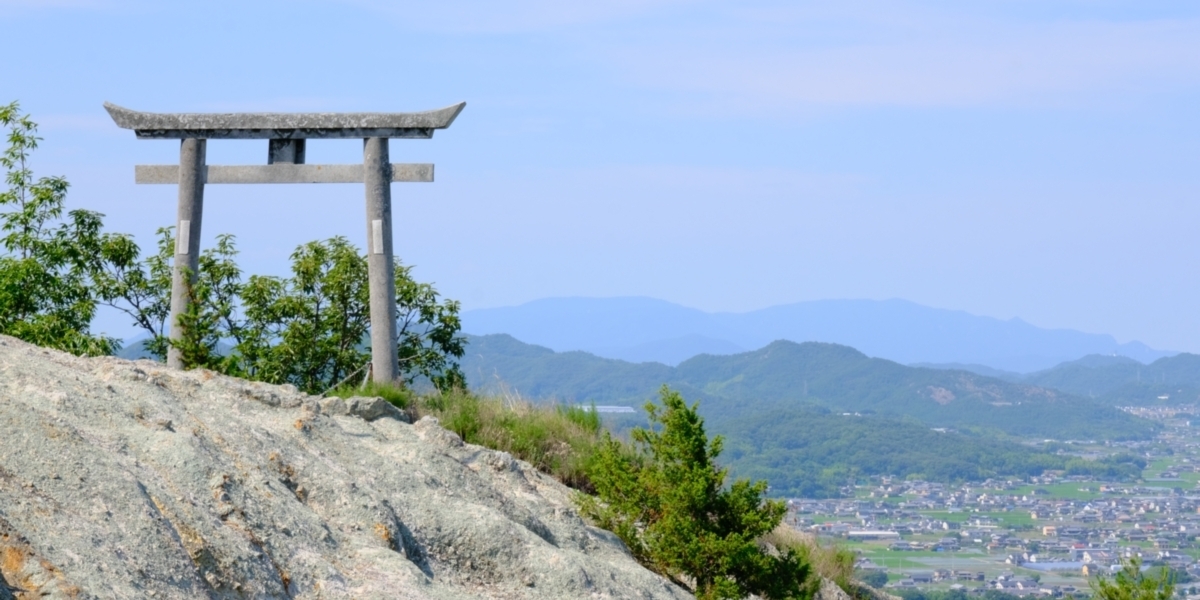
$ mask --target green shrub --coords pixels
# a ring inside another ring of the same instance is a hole
[[[601,427],[601,421],[593,403],[590,408],[584,408],[580,406],[565,406],[559,405],[557,408],[558,413],[566,419],[595,434],[599,434]]]
[[[774,553],[761,544],[761,538],[778,527],[786,510],[784,503],[765,499],[766,483],[737,480],[726,486],[727,470],[715,465],[722,448],[722,437],[708,439],[696,404],[688,406],[680,395],[664,386],[660,394],[661,405],[646,404],[652,428],[631,430],[634,452],[606,433],[589,472],[598,497],[580,495],[578,500],[583,513],[600,526],[616,533],[642,564],[692,589],[700,599],[739,598],[754,594],[767,598],[811,597],[810,570],[803,552],[788,547]]]
[[[156,359],[164,358],[170,346],[179,349],[185,368],[204,367],[234,376],[276,384],[289,383],[309,393],[320,393],[353,377],[370,357],[367,257],[343,237],[301,244],[291,255],[291,277],[251,276],[246,279],[236,261],[238,253],[233,235],[217,235],[217,244],[201,253],[194,283],[189,287],[189,309],[179,316],[182,339],[168,340],[165,335],[171,291],[170,265],[174,259],[174,233],[171,227],[158,229],[158,253],[107,274],[99,283],[105,302],[134,318],[134,323],[152,336],[146,348]],[[458,363],[464,351],[456,300],[443,300],[431,285],[413,281],[410,268],[396,259],[395,267],[398,369],[403,384],[423,378],[444,389],[465,385]],[[138,250],[134,245],[131,259],[137,259]]]
[[[861,574],[859,578],[863,583],[874,588],[881,589],[888,583],[888,577],[886,573],[880,570],[872,570]]]
[[[98,306],[110,299],[102,283],[110,272],[123,270],[136,262],[137,248],[130,237],[103,232],[103,214],[79,209],[66,211],[67,180],[62,177],[34,177],[29,161],[41,138],[36,136],[37,125],[13,102],[0,107],[0,128],[7,143],[0,155],[0,241],[0,332],[38,345],[89,356],[111,354],[120,348],[119,340],[91,332],[90,327]]]
[[[1109,578],[1103,576],[1091,581],[1095,600],[1170,600],[1174,592],[1174,579],[1164,566],[1157,574],[1141,571],[1142,563],[1140,557],[1122,559],[1122,569]]]

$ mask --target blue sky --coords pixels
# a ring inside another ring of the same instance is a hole
[[[394,185],[396,251],[425,279],[469,309],[516,304],[541,297],[646,295],[712,311],[741,311],[795,301],[830,298],[903,298],[927,305],[1139,340],[1159,348],[1200,352],[1200,114],[1200,3],[1017,0],[964,2],[696,2],[661,0],[577,3],[530,0],[514,2],[178,2],[58,0],[0,0],[5,51],[0,102],[16,100],[43,126],[35,171],[69,177],[69,204],[102,211],[110,229],[132,233],[145,245],[174,218],[175,188],[133,185],[133,165],[176,162],[176,142],[140,140],[113,125],[101,107],[104,100],[146,111],[408,111],[469,102],[455,124],[428,141],[392,141],[393,161],[437,163],[437,183]],[[362,188],[351,185],[207,187],[204,237],[235,233],[248,272],[282,274],[295,245],[341,234],[361,244],[365,235]],[[209,164],[265,163],[265,141],[210,142]],[[361,161],[361,145],[353,141],[313,141],[307,162],[345,163]],[[133,333],[123,320],[107,314],[98,326],[119,336]]]

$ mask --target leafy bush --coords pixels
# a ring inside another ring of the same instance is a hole
[[[156,254],[125,268],[112,270],[101,286],[112,305],[132,316],[134,324],[152,335],[146,349],[161,360],[170,344],[179,349],[187,368],[202,367],[245,378],[274,383],[290,383],[309,393],[322,393],[351,376],[370,359],[367,258],[342,237],[302,244],[292,255],[292,277],[251,276],[245,282],[235,260],[237,252],[232,235],[218,236],[217,244],[201,253],[196,281],[189,290],[190,309],[180,317],[183,339],[167,341],[165,329],[171,292],[170,266],[173,256],[172,228],[161,228]],[[452,300],[441,301],[432,286],[412,280],[410,267],[397,263],[395,269],[399,367],[405,384],[424,377],[440,388],[462,387],[465,383],[457,362],[464,352],[464,338],[460,336],[459,304]]]
[[[652,428],[631,430],[634,452],[606,433],[589,473],[598,497],[580,495],[578,500],[583,513],[598,524],[616,533],[642,564],[692,589],[699,598],[740,598],[754,593],[769,599],[811,596],[807,585],[810,568],[801,552],[788,547],[772,554],[759,540],[778,527],[786,510],[784,503],[765,499],[766,483],[737,480],[726,486],[727,472],[714,462],[723,448],[720,435],[709,441],[695,404],[688,406],[680,394],[663,386],[660,395],[661,406],[650,402],[646,406]]]
[[[68,182],[63,177],[44,177],[35,179],[28,163],[31,152],[38,147],[37,126],[14,102],[0,107],[0,125],[7,129],[8,146],[0,156],[0,167],[4,168],[6,189],[0,192],[0,208],[12,209],[0,213],[0,332],[32,343],[81,355],[111,354],[120,347],[117,339],[89,332],[97,307],[104,299],[95,284],[107,270],[120,269],[136,260],[136,245],[126,236],[103,233],[102,214],[85,210],[73,210],[63,215]]]

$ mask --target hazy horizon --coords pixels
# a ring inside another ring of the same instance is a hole
[[[491,306],[478,306],[464,307],[464,311],[484,310],[504,308],[514,308],[549,300],[572,299],[644,299],[665,302],[684,308],[700,311],[709,314],[744,314],[784,306],[809,302],[838,301],[856,301],[860,300],[878,302],[896,301],[909,302],[928,308],[965,313],[972,316],[1008,321],[1023,322],[1042,329],[1078,331],[1082,333],[1113,336],[1119,343],[1145,342],[1136,338],[1124,339],[1106,331],[1092,331],[1068,327],[1051,327],[1032,322],[1017,315],[1005,317],[983,314],[954,307],[936,306],[915,302],[906,298],[894,297],[878,298],[844,297],[817,298],[730,310],[709,310],[701,307],[645,295],[614,295],[602,296],[564,295],[529,299],[521,302]],[[1156,350],[1171,352],[1183,352],[1176,349],[1155,347]]]
[[[824,342],[848,346],[866,354],[905,364],[973,364],[1018,373],[1032,373],[1091,355],[1122,355],[1146,364],[1178,352],[1150,347],[1138,341],[1122,342],[1107,334],[1040,328],[1019,319],[1002,320],[966,312],[928,307],[905,300],[823,300],[784,304],[747,312],[708,312],[648,297],[589,298],[545,298],[513,307],[469,310],[461,315],[464,334],[508,334],[521,341],[563,352],[579,350],[607,358],[674,365],[700,354],[731,355],[757,350],[777,340]]]
[[[145,249],[175,214],[175,186],[133,185],[133,165],[176,163],[177,142],[141,140],[113,125],[101,106],[104,100],[143,111],[411,111],[469,103],[452,127],[429,140],[393,140],[392,161],[436,163],[436,184],[394,184],[396,250],[418,277],[468,309],[507,306],[547,297],[646,296],[712,312],[738,312],[822,298],[894,299],[1049,328],[1099,333],[1174,351],[1200,352],[1200,287],[1192,274],[1200,256],[1193,229],[1200,211],[1200,6],[1174,2],[854,2],[809,6],[769,0],[732,5],[707,1],[643,0],[592,6],[525,0],[506,5],[466,2],[394,3],[369,0],[233,3],[0,0],[0,21],[13,54],[0,85],[0,103],[19,100],[46,138],[30,164],[36,175],[65,175],[72,184],[67,207],[102,211],[109,230],[131,233]],[[213,186],[205,191],[204,244],[220,233],[235,233],[246,273],[286,274],[289,253],[302,242],[341,234],[359,245],[365,236],[362,187],[357,185]],[[224,141],[209,144],[209,164],[265,164],[265,141]],[[315,140],[308,145],[308,163],[352,163],[361,160],[361,143]],[[129,338],[128,320],[106,313],[95,329]]]

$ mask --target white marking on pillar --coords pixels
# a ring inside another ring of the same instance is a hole
[[[383,224],[382,220],[377,219],[372,221],[372,243],[373,247],[372,252],[375,254],[384,254],[383,229]]]
[[[190,220],[181,220],[180,219],[176,237],[176,254],[188,254],[190,230]]]

